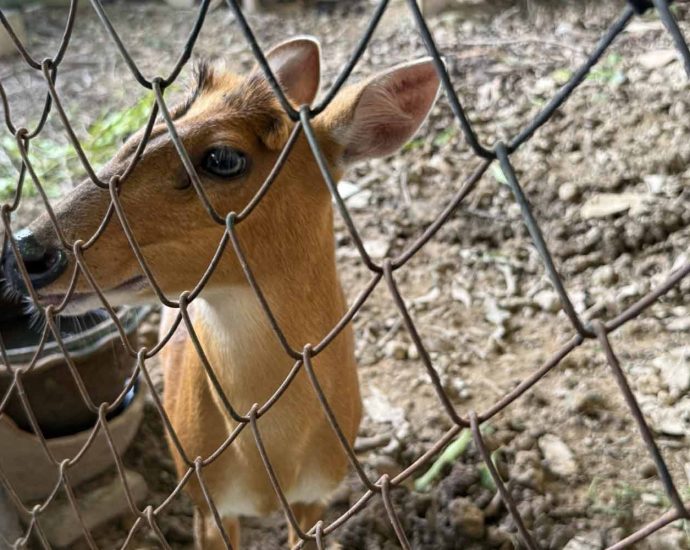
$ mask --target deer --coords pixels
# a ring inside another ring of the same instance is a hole
[[[234,231],[278,325],[295,350],[319,341],[346,315],[347,305],[336,269],[333,201],[303,131],[269,191]],[[230,71],[221,63],[202,63],[186,98],[170,111],[175,129],[197,171],[205,192],[219,213],[239,212],[253,198],[275,164],[294,127],[259,65],[243,76]],[[119,185],[119,200],[148,266],[165,296],[178,296],[196,286],[211,261],[226,228],[211,219],[198,198],[163,120],[155,122],[140,160]],[[267,401],[284,381],[295,361],[281,347],[236,255],[225,250],[202,292],[187,305],[192,327],[228,401],[241,414]],[[393,154],[413,136],[426,119],[438,95],[439,79],[432,59],[424,58],[398,65],[340,90],[334,99],[311,123],[334,181],[338,181],[353,163]],[[326,417],[304,368],[300,370],[285,392],[257,422],[267,456],[299,526],[307,533],[323,516],[327,499],[347,476],[348,458]],[[208,458],[238,426],[207,376],[186,324],[180,323],[160,353],[164,377],[163,406],[179,442],[188,457]],[[245,428],[201,473],[232,549],[240,548],[239,517],[264,516],[281,507],[250,430]],[[18,266],[22,261],[41,307],[62,302],[78,263],[73,250],[63,248],[46,213],[14,236],[20,259],[7,251],[2,263],[9,285],[26,294]],[[114,215],[96,241],[82,253],[84,263],[111,306],[156,303],[156,296],[141,269],[120,223]],[[361,420],[362,410],[351,323],[313,359],[313,369],[343,434],[352,446]],[[277,82],[294,108],[313,104],[321,85],[321,48],[316,38],[301,35],[274,46],[264,55]],[[88,239],[100,225],[112,200],[107,190],[86,180],[70,191],[54,208],[55,217],[68,243]],[[201,484],[192,475],[185,487],[194,503],[194,533],[197,549],[227,548],[225,539],[204,496]],[[130,137],[97,175],[103,182],[122,172],[133,157],[144,129]],[[75,314],[103,306],[90,283],[80,276],[65,312]],[[171,331],[178,309],[163,308],[160,335]],[[190,469],[168,435],[174,463],[180,478]],[[300,541],[290,524],[288,542],[292,546]]]

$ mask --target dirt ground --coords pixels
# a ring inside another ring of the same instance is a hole
[[[652,15],[634,21],[563,108],[512,159],[575,306],[585,319],[610,319],[662,281],[690,256],[690,87],[661,24]],[[527,377],[573,335],[500,171],[491,170],[433,239],[397,275],[398,284],[447,392],[460,412],[483,411]],[[486,436],[526,524],[542,548],[577,550],[604,548],[663,514],[671,506],[599,345],[585,342],[536,386],[490,421]],[[554,11],[532,2],[527,12],[513,9],[483,17],[458,11],[430,17],[429,24],[446,59],[454,86],[483,144],[509,139],[525,126],[592,49],[621,6],[613,3],[572,6]],[[372,477],[401,471],[451,427],[387,290],[380,284],[355,320],[360,376],[366,413],[359,436],[382,443],[359,455]],[[402,250],[434,219],[478,162],[465,143],[443,96],[420,134],[402,153],[352,169],[341,188],[368,250],[377,258]],[[611,340],[683,498],[690,498],[690,451],[690,280],[686,279],[638,318],[613,334]],[[414,548],[469,549],[520,547],[515,525],[485,477],[477,450],[471,444],[424,493],[407,486],[394,492],[402,524]],[[125,108],[142,95],[90,8],[81,12],[57,87],[78,132],[103,108]],[[249,20],[264,47],[301,32],[316,35],[323,43],[326,85],[349,56],[373,8],[366,1],[333,10],[287,11],[252,16]],[[168,74],[193,20],[193,11],[171,10],[156,2],[115,2],[106,8],[134,58],[147,76]],[[424,47],[404,4],[393,1],[354,75],[354,79],[425,53]],[[127,466],[143,474],[149,487],[148,504],[162,503],[176,483],[156,409],[149,403],[139,435],[125,457]],[[380,500],[375,500],[328,539],[346,550],[399,548]],[[194,54],[225,57],[237,69],[250,68],[253,59],[229,12],[221,9],[208,19]],[[17,120],[34,120],[44,89],[19,58],[3,60],[0,74]],[[336,223],[337,257],[346,294],[352,300],[370,278],[339,218]],[[266,549],[285,546],[287,534],[281,517],[243,520],[243,548]],[[190,502],[180,494],[160,522],[172,549],[192,548]],[[33,11],[31,47],[47,54],[59,39],[64,10]],[[686,525],[678,521],[635,547],[652,550],[690,548]],[[125,517],[94,532],[100,548],[120,548],[133,521]],[[336,518],[364,492],[353,476],[330,503],[327,520]],[[131,548],[158,548],[155,536],[143,531],[135,535]],[[681,27],[690,35],[690,13],[680,8]],[[38,207],[27,203],[16,224],[31,217]],[[59,121],[54,116],[46,131],[59,135]],[[144,330],[155,331],[155,318]]]

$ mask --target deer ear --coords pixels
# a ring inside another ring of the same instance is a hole
[[[298,106],[311,104],[319,90],[320,82],[320,49],[319,42],[313,37],[304,36],[289,40],[275,46],[266,53],[266,58],[272,71],[286,95],[294,105]],[[253,72],[263,74],[258,66]]]
[[[330,120],[334,122],[331,131],[335,139],[344,147],[341,161],[349,163],[368,158],[388,156],[408,141],[415,133],[426,118],[437,97],[440,82],[431,58],[400,65],[376,76],[353,90],[344,91],[345,100],[340,102],[335,107],[338,112],[330,113]]]

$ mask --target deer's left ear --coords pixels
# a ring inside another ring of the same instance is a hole
[[[323,124],[342,149],[339,161],[347,164],[368,158],[387,156],[394,152],[411,138],[425,120],[437,97],[440,83],[432,59],[423,59],[401,65],[375,76],[363,84],[352,86],[344,90],[340,96],[324,113]]]
[[[320,49],[319,42],[313,37],[304,36],[291,39],[273,47],[266,54],[266,58],[272,71],[289,100],[297,107],[305,104],[310,105],[318,93],[320,82]],[[253,72],[262,74],[261,68],[257,67]]]

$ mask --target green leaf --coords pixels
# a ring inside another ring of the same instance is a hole
[[[487,465],[484,464],[479,467],[480,483],[481,485],[488,490],[492,491],[496,491],[497,488],[493,478]],[[498,448],[490,455],[490,459],[495,470],[498,471],[497,464],[497,458],[502,449]]]
[[[480,482],[481,486],[490,491],[496,491],[496,486],[492,476],[491,475],[488,468],[484,463],[479,468]]]
[[[149,93],[138,100],[131,108],[121,111],[105,111],[86,128],[91,139],[84,139],[80,144],[91,164],[97,169],[112,157],[125,139],[142,127],[148,119],[154,99],[153,94]],[[52,198],[60,196],[65,188],[69,186],[75,174],[81,172],[83,168],[72,145],[64,138],[58,139],[39,136],[31,141],[28,158],[47,195]],[[15,139],[9,135],[0,136],[0,198],[8,199],[15,195],[17,180],[22,161]],[[35,196],[37,191],[31,178],[27,175],[23,190],[24,196]]]
[[[453,138],[456,134],[456,129],[451,127],[446,129],[442,131],[435,137],[433,141],[433,145],[440,147],[449,143]]]
[[[427,490],[433,482],[440,474],[444,466],[454,461],[466,451],[472,439],[472,435],[469,429],[463,429],[457,438],[451,443],[447,447],[426,472],[423,476],[415,480],[415,490],[422,492]]]
[[[551,77],[556,83],[556,84],[560,86],[565,84],[571,78],[573,74],[572,70],[566,68],[558,69],[551,73]]]
[[[421,138],[416,138],[408,142],[402,147],[402,151],[406,152],[420,148],[424,145],[424,140]]]
[[[491,165],[491,171],[493,176],[499,183],[504,185],[508,185],[508,180],[503,171],[499,165],[495,163]]]

